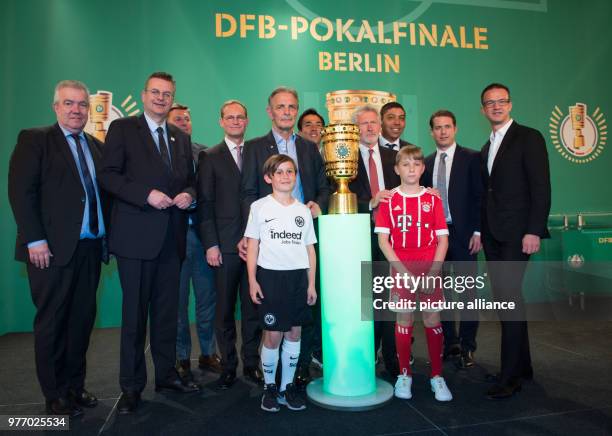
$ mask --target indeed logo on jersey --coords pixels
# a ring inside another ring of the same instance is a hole
[[[270,233],[270,239],[272,240],[281,239],[280,244],[300,244],[302,239],[302,231],[298,232],[289,232],[285,230],[279,231],[275,231],[277,230],[271,228],[269,231]]]

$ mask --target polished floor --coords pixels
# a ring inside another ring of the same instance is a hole
[[[427,379],[428,368],[422,328],[416,328],[413,400],[393,400],[380,408],[364,412],[344,412],[322,409],[310,403],[306,411],[292,412],[285,408],[275,414],[263,412],[259,406],[262,389],[241,379],[227,392],[215,389],[216,375],[194,370],[204,387],[200,394],[158,394],[153,391],[151,379],[143,395],[144,401],[135,415],[120,416],[115,412],[119,390],[117,381],[119,337],[119,329],[98,329],[93,332],[88,357],[87,388],[98,396],[100,404],[71,422],[71,433],[88,435],[338,435],[585,435],[612,435],[612,322],[584,323],[537,322],[529,323],[535,380],[523,384],[522,392],[508,400],[490,401],[482,396],[488,385],[484,374],[495,371],[498,358],[499,328],[496,322],[484,322],[478,336],[477,366],[469,370],[458,370],[452,362],[445,362],[445,377],[455,399],[450,403],[440,403],[435,400]],[[44,404],[35,376],[32,334],[6,334],[0,338],[0,416],[44,413]],[[148,365],[151,370],[151,355],[147,352]]]

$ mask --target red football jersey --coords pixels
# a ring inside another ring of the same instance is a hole
[[[390,242],[395,251],[408,250],[423,248],[436,248],[438,235],[447,235],[448,231],[445,219],[443,205],[441,199],[427,192],[424,188],[417,194],[405,194],[397,187],[392,190],[393,194],[391,198],[380,202],[376,219],[375,232],[390,234]]]

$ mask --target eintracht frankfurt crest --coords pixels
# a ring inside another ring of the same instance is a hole
[[[607,139],[607,126],[605,117],[598,106],[590,116],[587,110],[587,105],[583,103],[578,103],[569,107],[567,115],[556,105],[550,117],[550,138],[558,152],[565,158],[574,163],[586,163],[595,159],[603,152]]]

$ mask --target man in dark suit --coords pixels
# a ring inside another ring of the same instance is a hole
[[[369,213],[373,217],[381,200],[386,198],[390,198],[392,194],[390,190],[400,185],[400,177],[394,172],[395,159],[397,152],[388,148],[379,146],[378,140],[381,128],[381,121],[377,110],[369,105],[356,109],[352,121],[360,127],[360,133],[359,156],[357,177],[349,183],[349,188],[357,197],[359,213]],[[382,355],[389,377],[394,378],[400,373],[396,354],[394,322],[386,321],[375,321],[375,352],[382,341]],[[371,221],[371,239],[372,261],[386,261],[378,245],[377,235],[373,231],[374,217]]]
[[[215,330],[217,341],[221,354],[221,363],[223,370],[218,380],[219,389],[228,389],[235,381],[238,362],[236,347],[236,324],[234,313],[238,295],[240,295],[242,346],[241,352],[244,374],[253,381],[259,383],[259,346],[261,338],[261,331],[256,309],[249,295],[246,265],[238,255],[237,244],[242,238],[244,225],[241,213],[241,192],[240,181],[243,157],[244,137],[248,125],[247,108],[238,100],[229,100],[222,105],[219,123],[225,134],[224,141],[200,154],[197,188],[198,192],[198,230],[206,255],[206,260],[215,272],[217,295],[216,303]]]
[[[36,312],[34,323],[34,348],[37,374],[46,402],[46,413],[75,416],[82,414],[81,406],[95,407],[98,399],[84,388],[86,372],[86,353],[96,313],[96,292],[99,281],[102,260],[109,261],[104,242],[108,220],[108,201],[103,191],[99,189],[97,179],[103,144],[83,131],[88,119],[89,91],[82,82],[67,80],[56,85],[53,107],[57,117],[57,123],[47,127],[28,129],[21,131],[10,161],[8,186],[10,203],[17,223],[16,260],[25,262]]]
[[[508,398],[521,389],[521,380],[533,378],[529,346],[529,340],[522,293],[522,280],[530,255],[539,251],[541,238],[548,238],[547,220],[550,209],[551,195],[549,164],[544,138],[537,130],[517,124],[510,116],[512,105],[509,89],[504,85],[495,83],[486,87],[481,94],[482,112],[492,126],[492,132],[481,152],[481,172],[485,190],[481,207],[482,227],[482,241],[489,268],[493,296],[497,301],[515,301],[516,310],[499,313],[502,331],[501,346],[501,372],[496,378],[496,384],[487,391],[487,397],[491,399]]]
[[[123,297],[120,361],[120,383],[122,394],[117,406],[119,413],[132,413],[138,406],[140,395],[146,384],[145,345],[147,319],[151,321],[150,332],[151,353],[154,361],[156,390],[169,390],[177,392],[192,392],[200,388],[194,383],[180,378],[174,366],[177,325],[178,293],[180,266],[185,256],[187,225],[186,210],[195,198],[195,179],[190,138],[179,129],[165,122],[174,98],[175,84],[172,76],[166,73],[154,73],[147,80],[141,95],[144,108],[144,115],[119,119],[112,122],[107,135],[99,178],[101,185],[115,196],[109,242],[109,250],[116,255]]]
[[[272,129],[267,135],[250,140],[245,143],[244,163],[242,177],[242,192],[243,196],[242,211],[245,227],[251,203],[260,198],[264,197],[272,192],[272,186],[264,181],[262,169],[264,162],[271,156],[279,153],[289,155],[298,164],[298,173],[293,196],[309,208],[317,229],[317,222],[316,218],[327,210],[330,192],[323,161],[318,149],[318,145],[294,133],[294,128],[298,114],[298,96],[296,90],[285,87],[279,87],[272,91],[268,99],[267,113],[272,122]],[[309,346],[312,329],[308,326],[304,326],[305,330],[303,339],[304,345],[301,356],[302,361],[312,353]],[[298,368],[296,377],[299,385],[308,380],[308,368]],[[239,250],[241,257],[246,260],[246,237],[240,241]]]
[[[382,127],[378,142],[380,146],[397,151],[401,148],[408,145],[414,145],[400,138],[406,128],[406,115],[404,107],[399,102],[389,102],[381,107],[380,112]]]
[[[425,159],[425,171],[421,179],[422,185],[436,188],[440,193],[444,205],[445,215],[449,232],[449,247],[445,260],[452,263],[455,275],[474,277],[477,272],[476,256],[481,247],[480,228],[480,208],[482,192],[482,182],[480,172],[480,154],[457,144],[455,140],[457,131],[455,114],[447,110],[439,110],[430,117],[431,134],[436,144],[436,151]],[[476,349],[476,335],[478,326],[477,313],[462,310],[458,336],[454,318],[442,322],[444,337],[444,356],[460,355],[459,365],[462,369],[474,366],[473,355]],[[476,296],[474,287],[459,295],[466,301],[473,301]]]
[[[186,255],[181,267],[179,290],[179,301],[176,346],[177,369],[181,377],[193,380],[194,376],[191,370],[191,352],[192,346],[190,325],[188,312],[191,289],[192,284],[195,301],[195,324],[201,352],[198,359],[198,365],[200,369],[215,372],[221,372],[220,358],[216,353],[216,342],[214,338],[214,327],[216,292],[214,282],[214,272],[207,262],[197,228],[197,221],[195,209],[190,208],[188,215],[188,223]],[[191,138],[192,130],[192,121],[189,107],[180,104],[174,103],[168,115],[168,123],[177,127]],[[204,146],[192,141],[192,153],[194,164],[198,164],[200,152],[204,150]]]

